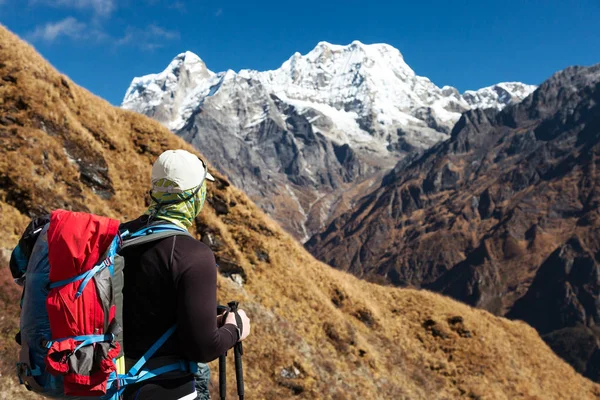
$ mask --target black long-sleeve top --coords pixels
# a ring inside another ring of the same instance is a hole
[[[217,311],[216,288],[217,271],[214,255],[208,246],[188,236],[174,236],[146,244],[124,249],[122,254],[125,258],[123,323],[124,327],[124,349],[127,358],[136,360],[143,355],[156,340],[173,325],[177,326],[176,332],[157,352],[155,357],[176,356],[199,362],[208,362],[217,358],[236,343],[238,339],[238,331],[234,325],[227,324],[220,328],[217,327]],[[147,225],[147,216],[142,217],[124,224],[120,227],[133,232]]]

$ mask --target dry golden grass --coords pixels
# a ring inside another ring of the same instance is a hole
[[[253,320],[253,331],[244,346],[246,392],[249,399],[313,398],[338,399],[599,399],[600,387],[575,373],[572,367],[560,360],[528,325],[499,318],[430,292],[381,287],[358,279],[320,263],[236,189],[228,185],[221,175],[217,184],[210,186],[210,201],[217,199],[230,206],[228,213],[218,215],[212,207],[206,207],[197,223],[222,241],[216,257],[239,263],[248,278],[242,288],[224,276],[218,279],[220,302],[238,299]],[[169,148],[193,149],[157,123],[143,116],[112,107],[57,73],[31,48],[5,29],[0,27],[0,217],[0,250],[13,247],[29,219],[27,215],[59,207],[84,210],[125,220],[143,212],[151,164],[157,155]],[[0,253],[0,306],[3,310],[1,374],[0,391],[5,398],[27,398],[27,392],[6,382],[15,349],[11,337],[16,331],[18,292],[11,286],[5,252]],[[115,194],[105,201],[79,179],[79,164],[105,165]],[[229,366],[229,396],[235,396],[233,365]],[[282,370],[295,368],[301,373],[295,378],[283,378]],[[65,147],[74,159],[81,158],[79,163],[68,160]]]

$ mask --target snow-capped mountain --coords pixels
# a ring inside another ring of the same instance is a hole
[[[504,82],[488,87],[480,89],[476,91],[468,90],[462,96],[471,108],[495,108],[499,110],[512,103],[518,102],[526,97],[535,90],[536,86],[528,85],[518,82]]]
[[[300,237],[308,237],[336,212],[334,205],[340,203],[340,194],[351,185],[372,177],[380,170],[391,167],[407,153],[427,148],[446,138],[463,111],[473,108],[502,108],[508,104],[520,101],[534,90],[535,86],[518,83],[502,83],[461,95],[457,89],[447,86],[439,88],[427,78],[416,75],[398,50],[386,44],[366,45],[356,41],[345,47],[322,42],[306,55],[296,53],[278,69],[264,72],[248,70],[213,73],[199,57],[190,52],[179,54],[163,72],[134,79],[125,96],[122,107],[151,116],[199,148],[209,159],[286,227]]]

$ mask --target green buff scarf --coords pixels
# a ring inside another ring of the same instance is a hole
[[[206,179],[194,197],[191,197],[189,200],[176,203],[159,206],[157,202],[153,200],[145,214],[171,222],[186,229],[191,226],[193,221],[202,209],[205,202],[207,192]],[[195,188],[179,193],[172,193],[172,188],[176,187],[175,183],[166,179],[162,179],[154,183],[152,192],[152,196],[161,203],[169,202],[177,200],[183,200],[193,195],[196,190]]]

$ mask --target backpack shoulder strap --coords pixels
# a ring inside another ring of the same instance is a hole
[[[121,235],[123,239],[123,243],[120,250],[130,247],[136,246],[148,243],[169,237],[176,236],[186,236],[193,237],[187,230],[172,224],[161,223],[159,224],[154,224],[130,234],[126,232]]]

